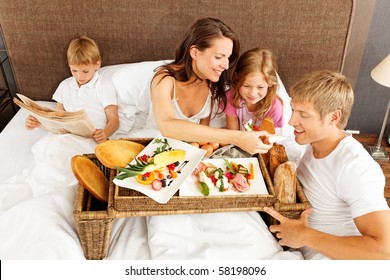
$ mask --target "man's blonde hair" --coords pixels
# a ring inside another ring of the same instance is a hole
[[[97,44],[94,40],[84,35],[79,37],[72,40],[69,45],[67,52],[67,59],[69,65],[84,65],[95,64],[101,60],[100,52]]]
[[[337,127],[343,130],[346,126],[353,107],[354,97],[353,89],[345,76],[337,72],[324,70],[320,71],[316,71],[305,75],[291,88],[290,95],[293,101],[311,103],[319,113],[323,120],[327,114],[336,110],[341,110],[341,119],[337,126]]]

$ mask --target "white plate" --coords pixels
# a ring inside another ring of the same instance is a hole
[[[253,163],[254,167],[254,179],[249,180],[250,186],[249,190],[245,192],[238,192],[234,190],[230,187],[227,191],[223,192],[219,192],[218,188],[215,187],[211,190],[209,195],[212,196],[219,195],[217,196],[238,195],[244,195],[265,194],[269,194],[263,177],[260,168],[259,163],[257,158],[252,157],[250,158],[225,158],[230,162],[241,164],[245,167],[249,169],[250,163]],[[191,174],[185,181],[179,191],[179,196],[204,196],[199,190],[199,188],[197,184],[198,180],[195,176]],[[205,163],[210,163],[216,166],[222,168],[225,172],[226,166],[222,157],[217,159],[206,159],[201,161]]]
[[[181,170],[176,179],[172,180],[167,180],[167,186],[159,191],[152,189],[151,185],[142,185],[137,182],[135,177],[132,177],[121,180],[115,179],[113,181],[116,185],[138,191],[148,196],[154,200],[162,204],[167,203],[172,196],[174,195],[185,180],[192,172],[206,153],[206,151],[195,147],[191,145],[181,141],[161,136],[163,135],[159,135],[155,138],[149,143],[139,155],[143,155],[144,154],[152,156],[157,148],[162,146],[162,144],[157,144],[153,141],[158,138],[161,139],[166,138],[170,146],[175,150],[185,150],[186,154],[186,160],[180,162],[179,166],[186,161],[188,161]],[[168,173],[167,168],[163,173],[165,174]],[[135,160],[134,160],[129,164],[135,164]]]

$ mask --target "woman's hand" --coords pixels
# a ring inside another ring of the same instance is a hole
[[[241,131],[242,136],[237,139],[237,140],[236,146],[238,146],[242,149],[251,154],[251,155],[259,153],[267,153],[268,151],[272,146],[272,144],[266,144],[261,141],[260,137],[263,136],[267,136],[269,132],[265,131],[254,131],[250,132],[246,131]]]
[[[25,125],[26,129],[31,130],[39,126],[40,124],[40,123],[34,116],[30,115],[28,115],[27,119],[26,117]]]

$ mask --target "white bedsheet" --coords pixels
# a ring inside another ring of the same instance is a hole
[[[23,126],[27,114],[22,108],[0,135],[0,157],[2,162],[0,180],[0,259],[85,259],[73,220],[73,209],[77,182],[70,169],[70,159],[73,155],[93,152],[95,145],[94,141],[71,135],[52,135],[39,128],[28,132]],[[283,251],[271,234],[257,212],[240,212],[238,213],[226,213],[128,218],[124,219],[116,219],[113,223],[110,245],[106,259],[135,259],[139,260],[154,259],[280,259],[302,259],[302,254]],[[134,131],[128,136],[141,135],[143,131]],[[145,131],[148,136],[152,136],[155,131]]]

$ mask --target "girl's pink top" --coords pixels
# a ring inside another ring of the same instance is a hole
[[[244,130],[244,124],[248,122],[252,118],[252,124],[260,127],[262,120],[266,117],[270,117],[273,119],[275,127],[283,127],[283,105],[281,101],[277,98],[273,100],[270,108],[266,114],[262,118],[258,119],[255,116],[253,112],[249,112],[247,107],[243,99],[241,100],[239,108],[235,108],[232,102],[232,90],[230,90],[226,93],[227,95],[227,105],[224,113],[228,116],[237,116],[239,120],[240,130]]]

